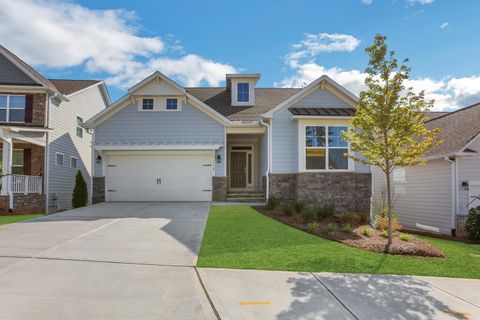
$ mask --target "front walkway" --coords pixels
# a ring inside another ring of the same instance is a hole
[[[195,269],[195,265],[209,209],[208,203],[107,203],[0,227],[0,319],[7,319],[293,319],[480,319],[480,280],[469,280],[440,278],[358,275],[215,269]]]

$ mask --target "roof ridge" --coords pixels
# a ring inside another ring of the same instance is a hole
[[[445,117],[451,116],[451,115],[459,113],[459,112],[471,109],[471,108],[479,106],[480,108],[480,103],[475,103],[475,104],[462,108],[458,109],[454,111],[448,112],[447,113],[436,118],[425,121],[425,123],[433,121],[444,118]],[[439,112],[441,111],[436,111]]]
[[[92,79],[62,79],[54,78],[50,78],[47,80],[54,81],[95,81],[100,82],[104,80]]]

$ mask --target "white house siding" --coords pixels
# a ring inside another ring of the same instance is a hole
[[[115,144],[119,145],[138,144],[218,144],[225,145],[225,138],[223,125],[214,120],[201,111],[188,104],[183,104],[181,111],[139,111],[137,104],[130,104],[113,115],[95,128],[95,144]],[[216,176],[224,176],[224,161],[223,159],[221,164],[216,164],[215,173]],[[225,159],[223,148],[219,150],[221,157]],[[96,174],[102,175],[100,166],[96,166],[98,171]]]
[[[305,108],[347,108],[352,107],[344,101],[340,99],[335,95],[329,91],[324,89],[318,89],[313,92],[295,103],[290,107]]]
[[[474,180],[480,181],[480,155],[475,156],[466,158],[459,158],[457,163],[458,169],[458,202],[458,214],[464,214],[468,213],[468,203],[472,200],[469,197],[469,191],[462,187],[462,182],[466,182]],[[478,152],[480,152],[480,140],[478,137],[475,142],[470,145],[469,148]]]
[[[401,224],[406,227],[417,228],[419,224],[438,228],[440,232],[450,234],[451,228],[451,215],[452,201],[451,178],[451,164],[442,159],[429,161],[426,166],[416,166],[405,168],[399,168],[395,170],[392,176],[392,185],[394,189],[394,209]],[[375,202],[380,202],[382,190],[385,190],[385,174],[379,169],[373,166],[372,171],[372,184],[373,198]],[[375,204],[372,208],[376,208]]]
[[[49,206],[48,211],[53,212],[60,210],[66,210],[71,208],[71,200],[77,169],[70,168],[70,157],[73,156],[78,159],[78,167],[81,171],[87,184],[89,194],[91,194],[91,177],[92,173],[91,162],[91,150],[92,136],[84,129],[83,138],[77,137],[76,132],[77,125],[76,118],[78,116],[82,117],[84,122],[106,107],[105,103],[98,85],[86,90],[70,96],[68,102],[64,101],[58,106],[50,103],[49,126],[54,129],[49,134]],[[64,166],[59,166],[55,164],[56,156],[56,152],[64,154]]]

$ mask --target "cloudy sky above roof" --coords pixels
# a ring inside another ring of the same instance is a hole
[[[408,57],[413,71],[409,85],[418,90],[426,90],[428,97],[436,100],[435,110],[457,109],[480,101],[480,64],[478,60],[480,42],[472,40],[478,37],[480,2],[475,0],[456,2],[433,0],[352,0],[348,2],[299,0],[294,2],[286,1],[242,1],[227,5],[224,1],[183,1],[179,2],[105,1],[0,0],[0,38],[3,44],[47,77],[56,78],[102,78],[106,80],[113,98],[118,98],[131,86],[156,70],[163,72],[185,86],[223,86],[226,73],[245,72],[263,74],[258,86],[297,87],[307,84],[323,74],[327,74],[356,94],[362,90],[367,57],[363,49],[371,43],[376,32],[387,35],[392,49],[396,50],[399,58]]]

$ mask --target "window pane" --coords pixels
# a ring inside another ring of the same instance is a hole
[[[238,83],[237,86],[237,101],[240,102],[248,102],[249,100],[249,84],[247,83]]]
[[[0,109],[0,121],[6,121],[6,109]]]
[[[348,169],[348,157],[345,156],[346,153],[348,153],[348,149],[329,149],[329,169]]]
[[[78,116],[76,117],[77,125],[82,125],[83,123],[83,118],[82,118]]]
[[[155,100],[151,99],[143,99],[142,104],[142,109],[145,110],[153,110],[153,103],[154,105],[153,101]]]
[[[328,129],[329,143],[329,147],[348,147],[348,143],[343,137],[341,133],[343,131],[348,131],[348,127],[343,126],[339,127],[329,127]]]
[[[71,160],[71,167],[73,168],[77,168],[77,158],[72,157]]]
[[[177,107],[178,103],[177,99],[166,99],[166,109],[169,110],[177,110]]]
[[[319,126],[307,126],[306,129],[306,146],[309,147],[325,147],[325,127]]]
[[[23,109],[10,109],[9,114],[9,121],[16,122],[24,122],[25,120],[25,110]]]
[[[82,138],[83,136],[83,128],[79,127],[76,128],[76,133],[77,137],[78,137]]]
[[[12,174],[18,174],[23,175],[24,173],[23,166],[12,166]]]
[[[5,95],[0,95],[0,108],[6,108],[7,104],[7,96]]]
[[[20,109],[24,109],[25,107],[25,96],[10,96],[9,104],[10,108]]]
[[[24,162],[24,150],[22,149],[14,149],[12,155],[12,165],[15,166],[23,166]]]
[[[325,149],[306,149],[306,169],[325,169]]]
[[[57,154],[56,157],[56,164],[59,165],[63,165],[63,155],[61,154]]]

